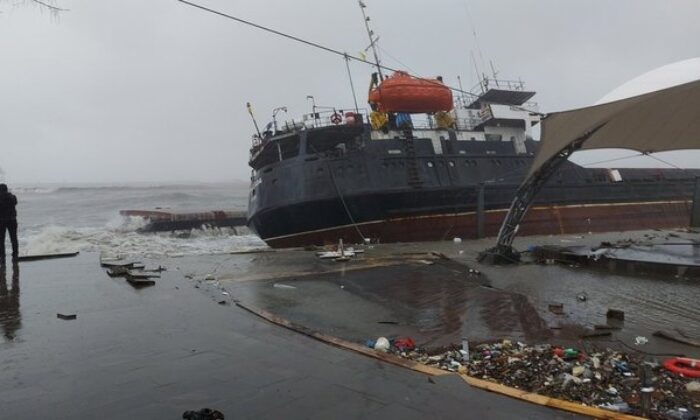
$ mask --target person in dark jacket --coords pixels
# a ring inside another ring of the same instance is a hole
[[[16,211],[17,199],[15,195],[9,192],[6,184],[0,184],[0,265],[5,265],[5,239],[6,231],[10,232],[9,233],[12,246],[12,257],[13,261],[17,261],[18,253],[17,226]]]

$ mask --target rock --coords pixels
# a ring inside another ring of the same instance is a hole
[[[584,366],[574,366],[572,369],[572,374],[574,377],[578,377],[582,375],[584,372],[586,370]]]
[[[616,387],[610,386],[606,391],[609,395],[616,396],[618,393],[618,391]]]

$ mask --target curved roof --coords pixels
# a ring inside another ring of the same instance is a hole
[[[623,148],[648,153],[673,150],[700,149],[700,80],[621,100],[579,109],[549,114],[542,122],[542,131],[540,145],[528,175],[532,175],[547,161],[590,132],[594,132],[583,144],[581,149]]]

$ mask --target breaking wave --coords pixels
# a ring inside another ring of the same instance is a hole
[[[59,225],[48,225],[23,232],[20,238],[22,254],[40,254],[85,251],[101,252],[112,255],[138,256],[153,257],[214,254],[255,249],[267,247],[262,241],[245,227],[229,228],[211,228],[202,230],[150,233],[140,233],[136,231],[145,224],[144,219],[137,217],[119,217],[109,221],[104,227],[75,227]]]

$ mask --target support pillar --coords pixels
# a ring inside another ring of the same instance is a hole
[[[690,226],[692,228],[700,228],[700,177],[697,177],[695,181],[695,185],[693,199],[693,204],[691,209]]]
[[[535,197],[558,168],[566,162],[571,154],[580,149],[585,141],[605,124],[605,122],[572,142],[563,149],[546,161],[523,181],[516,193],[509,210],[502,223],[498,236],[496,246],[481,252],[479,256],[479,261],[496,264],[509,264],[519,262],[520,254],[512,247],[512,243],[522,221],[533,202]]]

